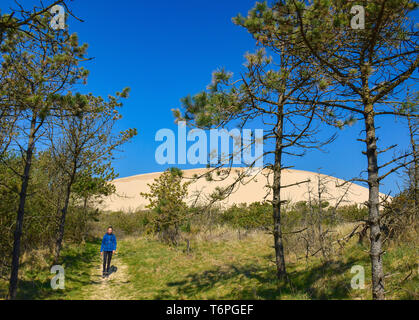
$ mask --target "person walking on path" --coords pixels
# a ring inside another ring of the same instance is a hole
[[[112,256],[115,252],[116,251],[117,243],[115,235],[113,234],[113,230],[112,226],[108,226],[107,232],[104,236],[102,240],[101,249],[101,254],[103,257],[103,273],[102,277],[104,278],[109,275],[109,271],[112,258]]]

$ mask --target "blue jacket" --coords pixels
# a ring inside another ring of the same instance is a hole
[[[104,251],[115,251],[117,246],[117,243],[115,235],[113,233],[109,235],[110,234],[106,233],[103,238],[101,246],[101,252]]]

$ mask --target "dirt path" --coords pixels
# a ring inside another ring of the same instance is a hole
[[[108,278],[102,278],[102,262],[100,258],[95,261],[95,266],[92,270],[91,277],[91,285],[86,288],[86,295],[89,300],[128,300],[131,298],[126,295],[127,290],[124,290],[130,283],[128,276],[128,268],[117,255],[113,255],[111,266],[115,266],[117,269],[116,271],[111,273]]]

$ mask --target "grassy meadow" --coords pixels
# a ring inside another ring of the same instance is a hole
[[[278,282],[275,274],[274,253],[271,236],[261,231],[256,231],[241,235],[236,231],[225,228],[219,228],[209,233],[196,235],[190,242],[190,250],[186,251],[186,243],[181,243],[177,246],[168,246],[152,236],[128,236],[118,242],[118,252],[112,262],[119,270],[107,280],[100,279],[101,262],[99,253],[100,241],[90,242],[79,245],[68,245],[63,254],[63,263],[66,278],[64,290],[51,290],[50,285],[51,275],[48,265],[39,261],[37,267],[23,263],[22,279],[19,283],[19,299],[208,299],[371,299],[369,256],[368,248],[353,239],[342,248],[336,250],[330,259],[326,261],[320,257],[307,258],[288,251],[288,264],[289,282]],[[415,242],[407,242],[401,245],[389,246],[384,256],[384,263],[386,274],[387,299],[418,299],[419,281],[417,271],[417,262],[418,250]],[[365,268],[365,289],[353,290],[350,285],[352,276],[351,267],[358,264]],[[0,294],[6,295],[6,281],[0,281]],[[342,233],[349,228],[339,228]]]

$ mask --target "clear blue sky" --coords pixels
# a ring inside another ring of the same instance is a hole
[[[231,23],[231,18],[239,13],[245,14],[254,4],[255,0],[166,0],[154,1],[132,0],[74,0],[71,4],[74,13],[86,22],[81,23],[72,18],[68,22],[71,31],[78,33],[81,41],[89,43],[89,55],[95,59],[86,65],[91,72],[86,90],[95,94],[105,96],[127,87],[131,87],[131,94],[122,111],[124,118],[120,124],[120,129],[134,127],[138,129],[139,135],[128,145],[115,163],[116,170],[122,177],[131,175],[164,170],[167,167],[156,164],[154,156],[158,143],[154,141],[155,132],[162,128],[176,129],[170,109],[180,107],[179,99],[189,94],[194,94],[205,88],[211,78],[211,72],[219,67],[224,67],[234,72],[239,72],[244,61],[243,54],[256,48],[254,42],[247,31]],[[327,147],[328,153],[313,151],[303,158],[292,160],[296,169],[316,171],[321,167],[321,172],[346,179],[356,176],[366,167],[366,158],[360,153],[365,148],[363,143],[355,141],[360,137],[361,126],[357,125],[340,132],[337,141]],[[379,135],[386,145],[397,144],[402,148],[407,148],[407,131],[400,122],[396,124],[392,116],[380,121],[379,126],[390,128],[388,131],[380,130]],[[394,175],[385,181],[383,191],[397,190],[398,177]],[[0,8],[5,9],[14,1],[2,0]],[[29,7],[34,1],[25,1],[24,5]],[[383,159],[389,161],[390,154]]]

